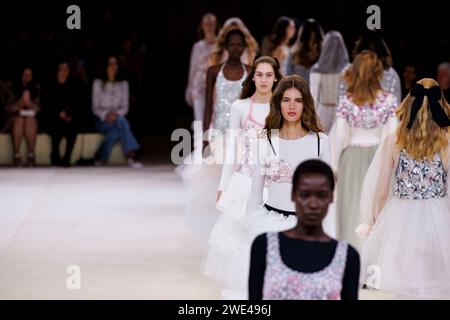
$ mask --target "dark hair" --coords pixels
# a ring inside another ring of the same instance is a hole
[[[71,64],[71,59],[70,59],[67,57],[59,57],[59,58],[55,60],[55,66],[59,67],[59,65],[64,64],[64,63],[69,65],[70,68]]]
[[[246,47],[247,45],[245,40],[245,36],[243,32],[239,29],[232,29],[226,34],[225,38],[225,42],[227,45],[229,41],[231,36],[234,35],[239,35],[241,36],[243,41]]]
[[[56,60],[54,65],[55,69],[55,73],[57,73],[59,70],[60,65],[65,64],[67,64],[70,72],[72,68],[72,65],[71,60],[65,57],[62,57]]]
[[[321,45],[323,40],[324,34],[323,30],[319,22],[313,19],[309,19],[304,21],[300,28],[298,32],[297,39],[292,49],[292,59],[295,64],[304,66],[309,68],[316,63],[320,55],[321,49]]]
[[[362,51],[367,50],[374,52],[381,61],[385,70],[389,69],[393,64],[392,57],[389,49],[386,43],[382,37],[381,32],[377,30],[366,30],[360,38],[356,41],[355,46],[353,52],[353,58]]]
[[[35,80],[35,74],[34,70],[31,66],[25,65],[21,70],[20,76],[17,81],[13,83],[13,92],[15,99],[19,99],[22,95],[25,90],[28,90],[30,94],[30,99],[34,100],[39,96],[39,92],[37,84]],[[22,82],[22,78],[23,74],[26,69],[30,69],[32,73],[32,78],[30,82],[25,86],[24,86]]]
[[[286,35],[286,31],[290,23],[290,22],[294,20],[290,18],[285,16],[282,16],[277,19],[273,28],[272,33],[270,37],[270,45],[268,51],[270,53],[280,45],[285,39]]]
[[[108,66],[108,60],[113,57],[117,60],[117,64],[118,68],[115,78],[115,81],[120,81],[124,80],[124,77],[121,66],[120,67],[119,55],[115,54],[108,54],[110,55],[106,55],[104,60],[103,61],[102,65],[102,69],[100,73],[100,78],[105,84],[108,80],[107,70]]]
[[[292,184],[292,192],[296,191],[297,187],[301,177],[306,174],[311,173],[316,173],[325,176],[328,180],[331,191],[333,192],[335,187],[334,173],[330,166],[324,162],[316,159],[311,159],[313,160],[308,160],[301,163],[296,169],[293,175]]]
[[[258,65],[262,63],[267,63],[271,65],[274,71],[275,78],[277,81],[281,80],[282,76],[280,72],[280,66],[278,60],[273,58],[269,56],[261,56],[255,60],[247,77],[244,81],[242,85],[243,86],[241,94],[240,99],[245,99],[253,95],[256,90],[256,86],[253,80],[254,75],[256,71]],[[273,82],[272,91],[276,88],[277,82]]]

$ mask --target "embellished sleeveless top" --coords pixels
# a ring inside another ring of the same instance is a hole
[[[263,128],[265,124],[258,121],[253,115],[253,108],[254,102],[252,96],[249,100],[250,100],[250,106],[249,111],[246,117],[242,120],[241,124],[241,128],[244,130],[242,140],[242,162],[239,166],[237,170],[238,172],[250,177],[253,173],[253,167],[255,162],[256,150],[255,152],[256,143],[258,136]]]
[[[401,150],[398,165],[396,171],[396,179],[395,183],[394,196],[403,199],[423,200],[426,199],[443,198],[447,196],[447,175],[441,158],[436,154],[434,159],[432,160],[427,159],[418,161],[411,157],[405,150]]]
[[[213,128],[218,129],[223,131],[229,128],[230,112],[230,108],[232,103],[239,98],[242,88],[242,84],[247,76],[247,71],[244,64],[242,66],[244,70],[243,75],[241,79],[232,81],[225,78],[223,71],[225,64],[224,62],[217,76],[215,84],[215,94],[213,122]]]
[[[339,300],[342,288],[342,284],[346,265],[348,245],[345,241],[338,241],[334,256],[330,264],[320,271],[309,273],[305,273],[294,270],[285,265],[281,257],[278,233],[267,233],[267,245],[266,270],[264,278],[263,295],[263,300]]]

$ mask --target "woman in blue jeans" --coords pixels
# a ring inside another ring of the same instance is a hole
[[[128,165],[137,168],[142,167],[142,164],[134,160],[137,151],[140,147],[132,132],[128,120],[124,117],[128,113],[129,103],[129,88],[127,80],[122,80],[119,74],[118,61],[115,56],[110,56],[107,61],[106,72],[103,79],[97,79],[93,82],[92,101],[93,112],[96,116],[96,130],[105,135],[104,139],[96,154],[96,159],[98,163],[106,163],[113,147],[117,142],[121,142],[123,151],[127,158]]]

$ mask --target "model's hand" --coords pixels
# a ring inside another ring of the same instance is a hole
[[[220,189],[217,194],[217,201],[218,203],[222,194],[222,192]]]

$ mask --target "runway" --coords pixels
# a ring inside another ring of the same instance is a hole
[[[180,180],[174,172],[173,166],[158,165],[138,170],[118,167],[57,169],[51,168],[16,169],[0,169],[0,299],[220,299],[220,288],[200,273],[201,251],[183,221],[184,191]],[[66,272],[69,266],[79,266],[80,289],[70,289],[66,283],[72,275]],[[391,295],[377,291],[364,290],[360,292],[360,299],[389,299]]]

